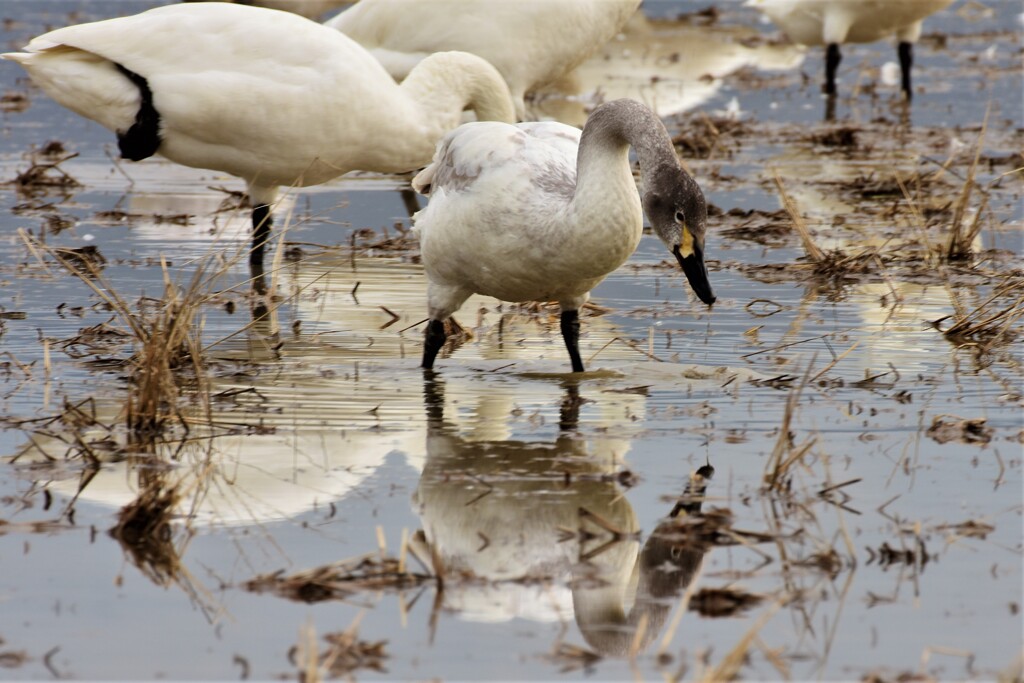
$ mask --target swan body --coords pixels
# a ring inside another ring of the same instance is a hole
[[[891,36],[896,36],[902,73],[902,88],[907,98],[911,97],[912,44],[920,37],[923,19],[949,5],[954,0],[748,0],[747,4],[760,10],[779,26],[792,41],[809,46],[827,45],[825,93],[835,95],[835,72],[841,59],[839,45],[846,43],[869,43]]]
[[[442,133],[458,125],[464,108],[473,108],[480,119],[514,120],[513,102],[499,73],[477,56],[454,52],[436,54],[421,64],[399,86],[370,54],[343,34],[288,12],[217,2],[165,6],[131,16],[62,28],[37,37],[21,52],[1,55],[24,66],[36,84],[59,103],[117,133],[122,155],[135,161],[157,153],[182,165],[226,172],[246,180],[254,207],[253,226],[265,224],[279,187],[318,185],[349,171],[408,172],[427,164]]]
[[[695,180],[681,168],[664,125],[646,106],[623,98],[596,108],[582,131],[554,122],[511,125],[490,122],[465,124],[444,137],[431,164],[414,178],[413,188],[431,197],[428,206],[413,218],[428,279],[429,322],[422,367],[429,369],[444,339],[443,321],[454,313],[471,294],[478,293],[509,301],[556,300],[562,308],[562,332],[575,372],[584,369],[578,355],[578,310],[594,287],[629,258],[639,243],[643,228],[642,206],[659,236],[679,261],[694,291],[709,306],[714,300],[702,254],[707,215],[703,195]],[[644,201],[638,196],[628,157],[630,145],[636,149],[644,184]]]
[[[429,54],[442,50],[459,50],[479,55],[495,66],[505,79],[515,99],[520,118],[524,117],[524,96],[542,86],[552,83],[577,66],[617,33],[639,6],[640,0],[529,0],[522,2],[495,0],[362,0],[325,24],[343,32],[371,51],[395,78],[405,78],[413,66]]]

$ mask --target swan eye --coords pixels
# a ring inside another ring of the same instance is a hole
[[[685,221],[685,217],[683,212],[678,210],[675,214],[675,219],[677,223],[683,224]]]

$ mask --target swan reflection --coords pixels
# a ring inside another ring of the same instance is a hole
[[[677,597],[697,576],[708,545],[676,532],[680,517],[700,515],[704,489],[714,469],[701,467],[661,525],[642,544],[639,523],[621,484],[631,477],[623,462],[631,437],[614,418],[607,424],[609,437],[583,438],[575,432],[583,401],[577,385],[568,381],[563,385],[558,434],[551,441],[491,440],[471,429],[466,431],[451,414],[456,405],[446,398],[445,382],[429,373],[423,385],[427,422],[426,461],[413,501],[424,528],[413,537],[413,551],[429,561],[439,575],[463,580],[445,581],[442,602],[468,620],[496,622],[519,617],[537,621],[575,620],[589,645],[604,656],[628,655],[641,627],[640,646],[646,646],[658,635]],[[620,402],[644,401],[642,395],[610,394],[599,401],[606,418],[624,409]]]
[[[630,20],[623,32],[580,66],[566,79],[538,95],[533,113],[541,118],[548,117],[573,125],[582,126],[590,110],[601,102],[626,97],[643,102],[662,117],[689,111],[705,103],[717,94],[723,85],[723,79],[748,66],[772,72],[797,69],[804,60],[804,49],[790,45],[767,44],[759,41],[757,31],[751,28],[698,26],[679,21],[650,19],[639,11]]]

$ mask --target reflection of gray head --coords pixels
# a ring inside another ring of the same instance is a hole
[[[680,534],[677,518],[680,514],[699,515],[707,480],[714,470],[709,466],[700,469],[667,519],[660,524],[651,535],[641,551],[636,568],[639,574],[635,598],[627,615],[622,603],[594,606],[585,604],[587,591],[574,592],[577,621],[585,639],[593,649],[604,656],[626,656],[634,646],[638,629],[645,618],[644,630],[638,643],[639,649],[646,648],[659,634],[677,597],[692,583],[699,571],[704,555],[711,546],[697,534]]]

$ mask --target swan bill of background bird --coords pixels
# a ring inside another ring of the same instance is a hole
[[[369,50],[396,79],[404,79],[418,62],[436,51],[457,50],[479,55],[496,67],[505,79],[515,100],[520,120],[525,118],[524,97],[538,88],[555,82],[576,67],[619,32],[640,5],[640,0],[535,0],[528,2],[510,2],[503,0],[362,0],[324,23],[344,33]]]
[[[913,61],[913,45],[920,37],[923,19],[950,5],[954,0],[748,0],[747,5],[757,8],[777,24],[791,41],[804,45],[826,47],[824,93],[833,97],[836,93],[836,74],[841,58],[840,45],[846,43],[868,43],[895,35],[901,71],[901,89],[908,100],[912,98],[911,72]]]
[[[415,171],[428,163],[442,134],[459,125],[464,110],[472,109],[480,120],[515,121],[515,110],[509,90],[498,72],[482,58],[464,52],[439,52],[420,62],[399,86],[367,51],[340,32],[288,12],[219,2],[201,2],[159,7],[139,14],[57,29],[33,39],[21,52],[1,55],[23,66],[37,86],[61,105],[116,132],[122,157],[138,161],[157,153],[181,165],[229,173],[246,181],[252,206],[253,246],[249,262],[262,273],[262,251],[270,230],[270,211],[281,188],[317,185],[353,170],[394,173]]]
[[[561,332],[575,373],[584,371],[578,348],[579,325],[578,312],[595,286],[626,261],[640,243],[645,211],[656,233],[679,262],[694,292],[708,306],[715,301],[703,256],[707,211],[699,184],[681,167],[668,133],[660,119],[644,105],[625,98],[602,105],[593,111],[582,131],[556,122],[506,124],[491,122],[466,123],[442,138],[433,162],[413,179],[413,188],[429,197],[429,204],[413,218],[427,275],[429,317],[421,366],[429,370],[445,341],[444,323],[474,292],[507,301],[557,301],[561,308]],[[643,198],[639,196],[629,160],[630,146],[636,151],[643,183]]]

